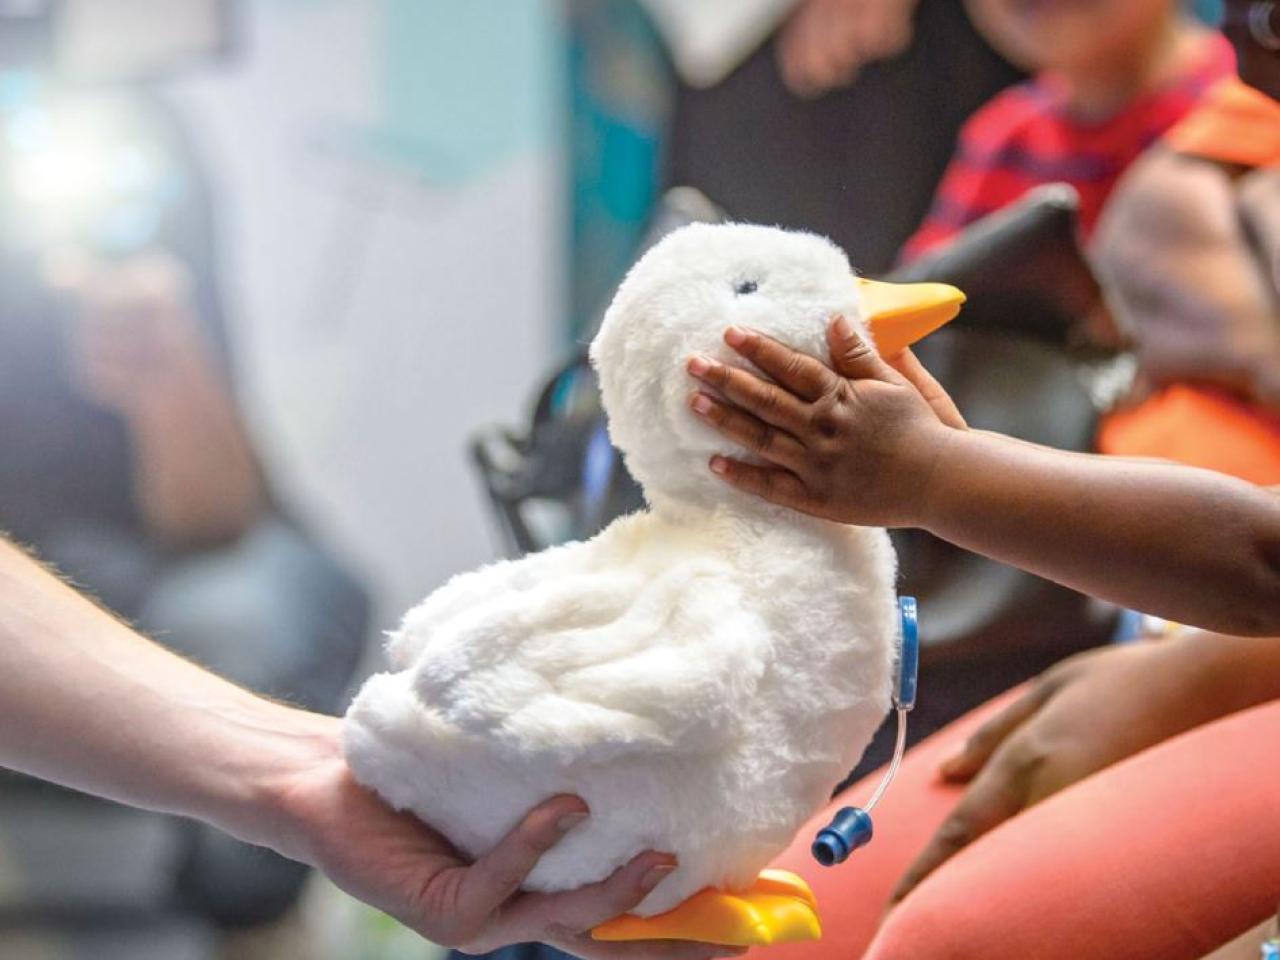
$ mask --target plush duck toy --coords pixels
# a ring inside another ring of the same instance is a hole
[[[532,807],[553,794],[576,793],[588,803],[592,817],[543,857],[526,881],[528,890],[558,891],[601,880],[646,848],[674,853],[680,866],[630,915],[596,930],[601,939],[679,938],[742,945],[812,938],[820,932],[810,893],[798,878],[765,870],[857,761],[888,708],[898,620],[894,554],[884,530],[837,525],[786,511],[738,492],[713,477],[707,462],[714,453],[743,455],[691,416],[685,360],[696,352],[742,364],[721,342],[728,325],[752,327],[824,360],[828,317],[841,312],[889,354],[956,315],[962,296],[952,288],[934,284],[897,287],[855,280],[844,253],[820,237],[751,225],[693,225],[671,234],[642,257],[623,283],[591,348],[613,439],[646,495],[649,510],[617,520],[596,537],[457,576],[408,613],[387,646],[392,670],[369,679],[346,715],[346,751],[354,775],[397,808],[413,811],[471,856],[483,855]]]

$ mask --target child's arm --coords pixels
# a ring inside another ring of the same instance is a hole
[[[917,364],[897,372],[863,344],[848,324],[837,319],[828,335],[838,373],[759,334],[731,329],[725,341],[777,384],[699,356],[690,360],[689,371],[715,392],[694,394],[690,404],[704,420],[766,461],[762,466],[716,457],[711,468],[734,486],[798,510],[837,521],[868,525],[921,527],[953,543],[1107,600],[1189,624],[1233,634],[1280,634],[1280,496],[1223,475],[1157,461],[1126,460],[1063,452],[942,422],[942,390]]]

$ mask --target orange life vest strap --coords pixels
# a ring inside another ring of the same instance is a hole
[[[1264,486],[1280,485],[1280,418],[1214,389],[1180,384],[1168,387],[1136,407],[1111,414],[1105,419],[1098,437],[1099,451],[1112,455],[1163,458],[1224,473]]]
[[[1215,85],[1205,96],[1199,105],[1165,135],[1164,142],[1179,153],[1211,160],[1255,168],[1280,164],[1280,102],[1236,78],[1228,78]]]

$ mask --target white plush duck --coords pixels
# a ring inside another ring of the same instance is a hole
[[[554,892],[601,880],[644,849],[674,853],[680,865],[640,906],[641,917],[667,912],[709,887],[718,901],[664,927],[662,917],[617,936],[690,936],[719,941],[746,943],[815,935],[816,921],[772,923],[755,908],[781,893],[806,900],[806,891],[759,875],[855,764],[888,709],[897,620],[894,555],[884,530],[843,526],[791,513],[734,491],[709,473],[712,453],[742,454],[691,416],[685,360],[696,352],[741,365],[721,339],[730,324],[754,328],[823,359],[827,318],[841,312],[866,333],[867,298],[890,294],[889,313],[918,333],[920,316],[936,327],[958,310],[958,292],[932,285],[897,293],[854,279],[844,253],[820,237],[749,225],[695,225],[678,230],[646,253],[622,284],[592,347],[613,440],[645,494],[651,509],[616,521],[596,537],[457,576],[408,613],[387,647],[392,670],[369,679],[346,716],[346,751],[355,776],[397,808],[411,810],[472,856],[482,855],[535,804],[557,793],[576,793],[588,803],[592,816],[542,859],[527,881],[528,889]]]

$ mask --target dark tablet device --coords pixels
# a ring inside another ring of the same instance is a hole
[[[1067,184],[1053,184],[1033,190],[1017,203],[976,222],[945,247],[891,273],[885,279],[902,282],[931,281],[951,283],[964,291],[969,299],[953,326],[1022,335],[1065,347],[1079,347],[1084,319],[1097,317],[1103,308],[1102,292],[1078,241],[1079,195]]]

